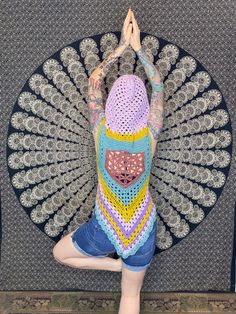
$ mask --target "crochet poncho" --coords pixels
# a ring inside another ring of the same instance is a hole
[[[102,114],[97,126],[96,139],[96,160],[98,179],[98,186],[94,213],[101,227],[115,247],[117,254],[125,258],[136,253],[136,252],[144,243],[147,239],[157,218],[156,207],[152,200],[149,189],[150,170],[152,161],[152,140],[148,130],[147,122],[149,111],[149,105],[145,86],[141,79],[135,75],[123,75],[117,79],[113,85],[108,97],[106,104],[105,114]]]

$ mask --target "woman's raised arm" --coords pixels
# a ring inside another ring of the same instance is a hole
[[[160,75],[157,69],[154,64],[150,61],[144,52],[142,48],[140,48],[137,52],[139,59],[143,65],[148,78],[152,87],[152,91],[150,105],[150,111],[148,121],[148,125],[151,130],[156,141],[163,127],[163,118],[164,102],[163,83],[161,80]]]
[[[148,125],[151,130],[156,141],[159,134],[163,127],[163,107],[164,103],[163,98],[163,83],[161,80],[160,74],[154,64],[150,61],[145,53],[142,48],[140,41],[140,30],[139,28],[133,12],[132,13],[133,32],[131,35],[131,46],[136,52],[140,61],[144,67],[145,72],[149,80],[152,87],[152,92],[150,104],[150,111],[148,121]]]
[[[129,9],[128,13],[125,19],[122,30],[119,44],[116,49],[107,56],[96,68],[92,73],[89,78],[88,86],[89,106],[90,112],[90,116],[89,118],[93,134],[95,134],[97,126],[105,114],[104,111],[104,107],[102,97],[101,85],[102,81],[112,66],[121,55],[129,44],[132,28],[132,24],[130,24],[131,18],[131,10]]]

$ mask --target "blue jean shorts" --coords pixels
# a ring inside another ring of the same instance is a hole
[[[71,236],[74,246],[77,250],[88,256],[92,256],[102,258],[107,256],[111,253],[117,252],[114,246],[109,239],[106,234],[102,229],[93,212],[93,214],[89,221],[80,226],[75,230]],[[132,271],[140,271],[148,268],[151,263],[153,255],[155,250],[156,242],[157,221],[155,221],[153,228],[148,238],[144,244],[140,247],[134,255],[128,256],[126,259],[121,256],[122,262],[124,267]]]

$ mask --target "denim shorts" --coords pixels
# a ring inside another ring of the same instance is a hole
[[[89,221],[80,226],[75,230],[71,236],[74,246],[77,250],[88,256],[93,256],[101,258],[105,257],[112,253],[116,252],[116,249],[100,226],[98,222],[94,213],[93,214]],[[151,232],[148,238],[145,242],[137,251],[134,255],[128,256],[126,259],[121,256],[122,262],[124,267],[132,271],[140,271],[148,268],[151,263],[153,255],[155,250],[156,242],[157,221],[155,221]]]

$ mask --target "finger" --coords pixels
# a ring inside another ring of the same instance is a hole
[[[126,39],[128,43],[129,45],[130,43],[130,41],[132,29],[132,25],[130,23],[127,29],[126,35]]]
[[[129,9],[126,17],[127,18],[130,16],[132,11],[130,7]]]
[[[127,37],[130,39],[132,31],[132,24],[129,24],[127,32]]]
[[[130,35],[132,31],[132,23],[128,23],[130,24],[128,25],[126,30],[124,30],[124,34],[125,38],[129,40],[130,39]]]
[[[136,20],[134,16],[134,14],[132,11],[132,20],[133,26],[135,31],[139,30],[139,28]]]
[[[127,22],[131,14],[131,10],[129,9],[125,19],[125,24]]]
[[[131,16],[131,11],[129,8],[129,10],[124,23],[124,29],[126,29],[127,28],[129,23],[131,19],[132,14]]]
[[[131,13],[130,11],[124,23],[123,28],[125,31],[126,31],[129,24],[131,20]]]

